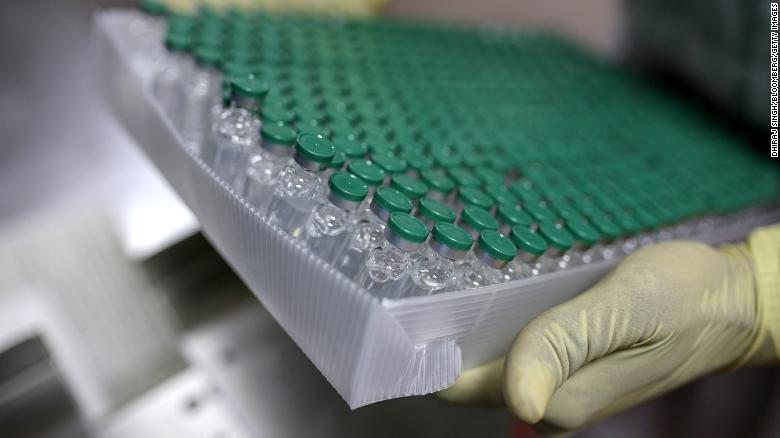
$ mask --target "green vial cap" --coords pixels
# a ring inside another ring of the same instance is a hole
[[[505,173],[509,171],[512,167],[512,163],[502,154],[495,154],[488,156],[486,161],[489,165],[498,172]]]
[[[456,214],[449,206],[440,201],[429,198],[422,198],[419,203],[417,209],[417,213],[429,219],[435,223],[443,222],[446,223],[453,223],[456,219]]]
[[[537,233],[530,231],[527,227],[520,225],[513,227],[510,236],[513,242],[520,250],[538,256],[544,253],[547,248],[547,242]]]
[[[425,224],[420,220],[405,212],[393,212],[390,216],[387,226],[394,234],[407,241],[415,243],[421,243],[425,242],[428,236],[428,230]]]
[[[487,253],[494,258],[501,261],[510,261],[517,255],[517,249],[510,239],[493,230],[485,230],[480,233],[478,240],[479,248]]]
[[[493,202],[491,198],[478,189],[471,187],[461,187],[458,191],[458,198],[464,205],[468,206],[470,205],[482,208],[488,211],[493,206]]]
[[[574,238],[570,232],[563,228],[559,228],[553,221],[546,220],[539,223],[538,232],[541,236],[545,238],[549,245],[558,249],[561,251],[567,251],[574,243]]]
[[[653,210],[657,217],[658,216],[662,224],[670,224],[676,221],[678,218],[673,210],[667,204],[653,203]],[[738,204],[738,201],[734,202]]]
[[[358,137],[357,129],[352,126],[347,125],[339,123],[332,123],[332,122],[328,124],[328,127],[331,131],[334,138],[339,140],[346,141],[355,141]],[[361,154],[360,157],[364,157]]]
[[[400,212],[409,213],[413,207],[411,200],[400,192],[395,189],[385,186],[377,187],[376,193],[374,195],[372,202],[391,212]]]
[[[305,101],[296,105],[295,110],[296,117],[300,120],[309,121],[314,120],[319,122],[325,119],[324,115],[317,107],[317,103],[312,101]]]
[[[171,29],[184,30],[191,30],[196,23],[196,17],[192,14],[169,10],[168,12],[168,16],[166,17],[169,30]]]
[[[372,158],[385,155],[393,155],[395,152],[395,148],[393,144],[387,141],[372,141],[367,143],[369,150],[370,154]]]
[[[518,199],[515,195],[511,193],[508,189],[501,184],[493,184],[485,187],[484,191],[487,195],[491,197],[496,205],[500,205],[507,204],[513,205],[517,204]]]
[[[472,174],[472,172],[465,168],[456,168],[448,171],[449,176],[451,177],[460,188],[468,187],[472,187],[477,188],[481,185],[480,181],[477,177]]]
[[[270,123],[268,124],[263,124],[260,130],[261,137],[265,140],[273,144],[282,145],[287,145],[291,146],[296,142],[297,132],[291,127],[282,123]]]
[[[594,203],[580,203],[577,207],[584,215],[589,216],[590,216],[601,213],[601,211],[599,207]]]
[[[593,226],[581,219],[566,220],[566,226],[576,239],[588,246],[592,245],[597,242],[600,236],[599,232]]]
[[[346,155],[343,151],[336,149],[333,157],[328,164],[328,168],[340,169],[343,167],[347,159]]]
[[[407,162],[408,169],[410,169],[418,172],[418,173],[424,170],[432,168],[434,163],[432,158],[428,156],[423,155],[416,151],[411,150],[407,150],[401,153],[401,158]]]
[[[432,150],[432,155],[436,165],[437,166],[444,169],[451,169],[460,165],[461,161],[461,156],[457,152],[450,148],[444,147],[440,147]]]
[[[462,228],[450,223],[440,222],[435,225],[433,229],[433,238],[439,242],[450,248],[460,251],[468,251],[473,244],[473,240],[470,234]]]
[[[398,190],[403,193],[411,199],[416,200],[424,196],[427,192],[428,188],[424,183],[416,178],[399,173],[392,176],[391,182],[390,186]]]
[[[362,179],[367,184],[370,186],[378,186],[383,182],[385,175],[384,171],[372,162],[364,159],[358,159],[356,160],[351,160],[346,168],[348,172]]]
[[[534,197],[538,199],[540,197],[534,191],[532,187],[532,183],[529,181],[524,179],[522,180],[518,180],[514,182],[510,185],[509,190],[519,198],[524,199]]]
[[[406,169],[406,162],[396,156],[389,153],[385,154],[381,153],[379,154],[372,154],[371,160],[386,172],[386,174],[392,175],[394,174],[403,173]]]
[[[327,139],[319,135],[307,134],[300,134],[297,138],[295,152],[306,160],[315,162],[321,164],[326,164],[330,162],[335,153],[335,148]]]
[[[358,203],[364,200],[368,193],[368,189],[365,183],[359,178],[351,174],[344,172],[338,172],[331,175],[328,183],[330,191],[337,196],[345,200]]]
[[[313,121],[321,124],[326,118],[325,113],[305,107],[301,107],[294,112],[296,116],[299,120],[303,120],[309,122]]]
[[[421,172],[420,176],[422,181],[426,183],[431,190],[445,194],[451,192],[455,186],[455,182],[450,178],[442,173],[432,169],[428,169]]]
[[[178,52],[183,52],[189,50],[192,44],[192,41],[189,35],[185,34],[175,33],[168,33],[165,38],[165,46],[169,51]]]
[[[282,123],[290,124],[294,119],[294,113],[291,111],[286,109],[280,104],[273,105],[266,102],[262,106],[260,116],[264,124],[269,123],[284,122]]]
[[[209,46],[200,46],[195,50],[194,57],[198,64],[207,66],[216,67],[220,67],[222,60],[222,52],[217,49],[217,48]]]
[[[599,231],[601,235],[605,236],[607,239],[612,240],[619,238],[622,234],[622,230],[618,224],[617,224],[605,214],[600,214],[592,216],[591,221],[592,225]]]
[[[252,74],[255,69],[255,67],[246,63],[233,61],[232,60],[223,62],[222,67],[224,74],[222,81],[223,81],[223,86],[226,82],[229,86],[231,77],[236,76],[248,75]]]
[[[330,130],[326,127],[318,124],[312,123],[298,123],[296,125],[301,133],[309,134],[326,138],[330,137]]]
[[[139,0],[139,7],[145,12],[151,15],[157,16],[164,15],[167,11],[165,3],[161,1],[155,0]]]
[[[504,204],[499,206],[496,212],[496,217],[503,223],[513,227],[517,225],[528,227],[532,224],[532,219],[523,209],[516,205],[510,204]]]
[[[659,227],[661,223],[660,219],[656,216],[651,213],[645,208],[636,208],[634,212],[634,217],[644,228],[655,229]]]
[[[218,47],[224,47],[228,46],[228,50],[224,50],[226,56],[231,52],[232,48],[229,47],[232,39],[232,36],[227,26],[217,19],[215,20],[204,20],[201,15],[200,23],[198,23],[197,32],[197,36],[202,43]]]
[[[343,150],[346,155],[350,158],[360,158],[364,157],[368,153],[368,149],[367,145],[356,140],[350,139],[343,139],[335,142],[336,146]]]
[[[531,190],[527,190],[520,193],[514,192],[517,196],[518,195],[523,204],[534,204],[541,205],[542,199],[540,195],[535,192]]]
[[[551,210],[542,206],[535,202],[528,203],[524,203],[523,207],[535,221],[551,221],[556,219],[555,213]]]
[[[558,215],[558,216],[566,221],[573,220],[582,220],[585,218],[579,212],[573,208],[566,206],[559,206],[555,207],[555,211]]]
[[[641,224],[637,221],[630,215],[625,212],[620,212],[615,215],[615,220],[617,223],[624,231],[630,235],[634,235],[640,232],[643,228]]]
[[[496,220],[487,210],[474,206],[466,206],[461,215],[461,220],[468,225],[477,231],[490,230],[497,230],[499,224]]]
[[[474,170],[473,175],[481,181],[483,186],[490,186],[503,185],[504,181],[504,176],[500,173],[488,168],[481,167]]]
[[[544,198],[545,198],[548,205],[555,207],[568,207],[570,203],[566,198],[564,194],[559,191],[555,190],[549,190],[544,194]]]
[[[372,147],[380,147],[380,145],[385,145],[389,137],[389,132],[386,127],[381,126],[374,124],[367,124],[362,126],[363,133],[366,140]]]
[[[231,89],[238,95],[245,97],[257,99],[261,99],[266,95],[269,90],[269,86],[266,82],[255,76],[250,74],[251,75],[244,75],[231,78]]]

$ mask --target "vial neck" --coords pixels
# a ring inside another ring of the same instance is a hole
[[[318,174],[318,172],[307,168],[303,166],[298,162],[294,160],[291,164],[292,169],[295,173],[300,174],[306,175],[310,177],[316,177]]]
[[[474,252],[475,257],[482,263],[482,265],[490,268],[499,270],[506,266],[507,261],[500,260],[496,258],[491,255],[486,251],[481,248],[477,247]]]
[[[539,256],[529,252],[520,250],[517,255],[516,260],[526,264],[530,264],[534,263],[538,260]]]
[[[419,250],[422,246],[420,243],[412,242],[408,240],[404,239],[396,234],[386,226],[384,233],[386,240],[393,246],[399,250],[405,253],[412,253]]]
[[[551,246],[546,249],[543,255],[547,257],[559,257],[563,255],[569,249],[565,250],[562,250],[562,249]]]
[[[426,216],[421,214],[417,217],[427,226],[429,232],[432,231],[435,224],[435,222]]]
[[[324,164],[307,159],[298,153],[293,153],[293,165],[302,170],[310,173],[317,174],[322,170]]]
[[[449,260],[457,260],[461,259],[465,257],[465,251],[455,249],[448,246],[434,239],[430,240],[430,247],[432,251],[436,256],[448,259]]]
[[[427,196],[432,199],[442,202],[444,202],[449,194],[442,192],[434,190],[430,190]]]
[[[347,200],[339,196],[334,194],[333,192],[329,192],[327,198],[329,203],[333,206],[348,213],[356,210],[360,207],[361,203]]]
[[[585,250],[589,248],[591,246],[580,240],[576,240],[572,246],[567,252],[575,251],[576,252],[580,252]]]
[[[247,96],[242,95],[234,92],[231,96],[231,100],[235,106],[255,113],[259,111],[260,107],[260,103],[259,99]]]
[[[458,259],[453,259],[449,257],[446,257],[434,250],[430,250],[430,257],[439,262],[444,263],[452,263],[456,261]]]
[[[186,52],[180,51],[168,51],[169,55],[172,60],[177,63],[181,64],[185,64],[189,62],[190,60],[189,56]]]
[[[463,222],[461,222],[461,227],[465,230],[471,235],[475,242],[476,242],[479,237],[480,231],[477,230],[467,223]]]
[[[372,216],[383,223],[386,223],[390,216],[391,211],[383,207],[376,202],[372,202],[370,206],[370,210],[372,214]]]
[[[288,145],[278,144],[261,138],[261,142],[260,144],[263,150],[263,152],[270,156],[281,157],[289,157],[292,148]]]

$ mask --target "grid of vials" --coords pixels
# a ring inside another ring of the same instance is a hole
[[[676,238],[696,238],[753,213],[777,199],[778,171],[749,152],[745,144],[689,103],[605,64],[554,37],[510,31],[403,22],[231,11],[219,13],[204,8],[197,16],[167,16],[164,46],[151,89],[185,144],[274,225],[376,296],[397,298],[475,288],[540,275],[626,255],[649,243]]]

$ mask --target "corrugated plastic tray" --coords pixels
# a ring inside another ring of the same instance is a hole
[[[288,236],[260,217],[246,201],[223,181],[197,156],[185,148],[159,106],[149,94],[147,73],[132,61],[129,48],[133,45],[132,26],[144,18],[134,11],[101,11],[95,15],[94,44],[96,56],[96,84],[108,107],[159,169],[200,221],[203,232],[263,304],[352,408],[392,398],[430,393],[450,386],[463,370],[499,356],[505,351],[520,328],[539,313],[574,296],[596,282],[615,262],[602,262],[532,279],[512,282],[481,289],[396,300],[378,300],[302,247]],[[777,210],[767,213],[751,214],[737,224],[719,229],[705,239],[713,243],[738,239],[754,226],[778,220]]]

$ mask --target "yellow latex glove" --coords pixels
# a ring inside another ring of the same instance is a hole
[[[780,298],[778,274],[780,267],[780,226],[754,232],[748,244],[724,246],[717,250],[703,244],[691,242],[670,242],[645,248],[628,257],[594,287],[572,300],[547,311],[523,328],[514,341],[506,357],[464,373],[455,385],[441,393],[442,398],[461,402],[505,403],[510,411],[526,422],[536,423],[541,420],[554,431],[574,430],[672,389],[705,374],[753,363],[776,361],[780,328]]]

